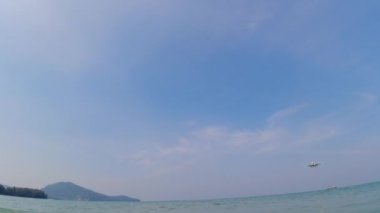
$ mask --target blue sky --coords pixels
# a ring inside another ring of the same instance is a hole
[[[227,1],[122,0],[102,1],[76,1],[26,0],[22,1],[4,1],[0,3],[0,147],[0,182],[10,185],[40,187],[59,181],[70,181],[109,194],[125,194],[147,200],[201,199],[283,193],[319,189],[331,185],[347,185],[380,180],[379,163],[380,149],[379,60],[380,30],[378,26],[380,2],[376,1],[318,1],[314,0],[274,1],[247,0]],[[322,162],[321,168],[311,170],[304,166],[311,161]]]

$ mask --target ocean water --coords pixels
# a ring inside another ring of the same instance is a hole
[[[2,196],[0,196],[0,213],[61,213],[65,212],[76,213],[162,213],[225,213],[229,212],[234,213],[311,213],[380,213],[380,182],[375,182],[366,184],[348,187],[318,191],[268,196],[227,199],[196,201],[147,202],[134,203],[122,202],[94,202],[72,201],[43,200]]]

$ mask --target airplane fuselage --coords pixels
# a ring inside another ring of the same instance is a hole
[[[317,167],[318,165],[319,167],[319,163],[312,163],[308,165],[308,167],[313,168]]]

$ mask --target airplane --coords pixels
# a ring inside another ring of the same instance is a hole
[[[332,185],[330,187],[329,185],[326,189],[326,190],[337,189],[339,187]]]
[[[314,168],[320,165],[319,163],[312,162],[306,166],[309,166],[307,167]]]

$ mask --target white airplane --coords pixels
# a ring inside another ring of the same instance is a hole
[[[312,162],[306,166],[309,166],[307,167],[314,168],[320,165],[319,163]]]
[[[339,187],[332,185],[330,186],[329,186],[326,188],[327,190],[336,189]]]

